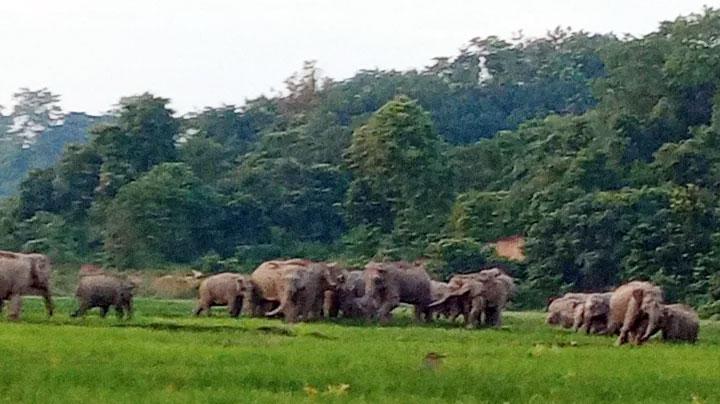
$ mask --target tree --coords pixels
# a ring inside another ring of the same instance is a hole
[[[177,160],[177,152],[175,144],[179,129],[179,121],[173,117],[173,111],[167,107],[169,100],[146,93],[139,96],[121,98],[116,118],[114,122],[97,126],[92,130],[93,138],[92,143],[103,159],[100,188],[105,195],[112,196],[122,186],[135,179],[159,163]]]
[[[111,263],[121,267],[145,265],[151,262],[187,262],[200,256],[212,241],[210,235],[214,221],[213,216],[217,214],[218,202],[212,192],[203,186],[188,166],[182,163],[164,163],[155,167],[137,180],[122,187],[106,212],[104,249]]]
[[[347,155],[347,162],[353,176],[347,196],[346,206],[348,219],[351,224],[377,227],[387,232],[392,232],[398,243],[409,245],[420,243],[439,229],[445,220],[450,196],[449,173],[443,152],[444,145],[432,127],[428,114],[415,102],[406,97],[398,97],[378,110],[365,125],[355,131]]]
[[[56,104],[60,101],[60,96],[52,93],[46,87],[38,90],[33,90],[26,88],[21,88],[19,92],[13,94],[14,102],[14,106],[12,114],[13,124],[9,132],[17,137],[23,149],[28,149],[37,141],[37,137],[47,129],[62,123],[63,115],[61,108]]]

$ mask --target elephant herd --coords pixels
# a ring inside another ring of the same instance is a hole
[[[417,322],[427,322],[441,316],[454,320],[463,315],[466,327],[473,328],[481,324],[496,326],[501,325],[501,314],[515,289],[513,278],[496,268],[490,269],[471,274],[456,275],[447,283],[432,281],[422,262],[370,262],[361,270],[348,270],[331,263],[316,262],[302,259],[268,261],[262,264],[249,276],[230,273],[222,273],[204,279],[199,287],[199,299],[194,314],[210,313],[211,306],[227,306],[230,316],[237,316],[243,313],[249,316],[283,317],[286,322],[311,321],[326,317],[358,318],[378,321],[385,325],[392,320],[392,311],[402,303],[414,306],[414,317]]]
[[[634,281],[623,285],[611,292],[603,293],[570,293],[549,302],[546,323],[576,330],[584,329],[587,334],[618,335],[617,345],[633,342],[638,345],[642,344],[659,331],[665,341],[675,341],[696,342],[699,330],[699,319],[697,314],[691,307],[681,304],[664,304],[662,289],[648,282]]]
[[[497,267],[467,274],[456,274],[446,283],[432,280],[422,261],[370,262],[361,270],[349,270],[332,263],[318,262],[302,259],[264,261],[252,274],[222,273],[198,280],[198,302],[193,314],[210,314],[212,306],[226,306],[230,316],[281,317],[289,323],[339,317],[374,320],[387,325],[392,319],[392,311],[402,303],[414,306],[415,322],[427,322],[443,317],[453,322],[462,315],[466,328],[475,328],[482,325],[497,327],[502,324],[502,312],[516,291],[513,278]],[[662,289],[648,282],[632,281],[608,293],[570,293],[549,302],[546,323],[596,334],[618,335],[617,345],[629,342],[642,344],[659,331],[664,340],[696,342],[699,329],[699,318],[692,308],[683,304],[664,304]],[[23,295],[38,295],[44,298],[47,314],[52,316],[54,308],[50,290],[51,260],[45,255],[0,251],[0,312],[7,300],[10,305],[8,318],[19,319]],[[139,283],[137,279],[125,279],[97,271],[81,275],[76,291],[78,309],[71,315],[80,316],[92,308],[99,308],[104,317],[113,306],[120,317],[131,317],[133,294]]]

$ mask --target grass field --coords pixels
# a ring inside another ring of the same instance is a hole
[[[696,346],[652,343],[642,347],[614,347],[612,338],[590,337],[544,326],[542,313],[507,313],[503,329],[470,331],[444,323],[413,327],[406,316],[398,318],[395,326],[378,327],[349,323],[321,323],[287,326],[276,320],[232,319],[220,310],[211,318],[191,318],[188,314],[194,304],[190,301],[136,300],[136,318],[125,323],[113,317],[102,319],[94,313],[83,320],[68,318],[75,303],[70,299],[58,299],[58,314],[51,319],[45,318],[40,300],[26,299],[24,318],[18,324],[0,319],[0,402],[138,402],[315,402],[476,403],[616,402],[637,403],[720,403],[720,322],[703,322],[699,342]],[[435,368],[423,360],[430,351],[446,355]]]

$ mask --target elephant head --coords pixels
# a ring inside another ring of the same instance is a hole
[[[445,303],[449,299],[453,297],[461,297],[470,294],[470,296],[476,296],[480,294],[482,286],[480,282],[471,278],[471,277],[461,275],[457,275],[452,277],[448,283],[448,291],[443,297],[436,301],[431,303],[429,307],[431,308],[439,306]]]
[[[280,285],[282,292],[280,298],[281,304],[275,309],[266,313],[266,316],[271,317],[287,311],[288,309],[297,305],[297,300],[299,295],[306,287],[304,278],[301,270],[292,270],[294,271],[289,271],[281,278]]]
[[[373,263],[368,264],[365,268],[364,274],[365,278],[365,294],[373,298],[387,288],[388,279],[388,267],[381,263]]]
[[[329,264],[315,263],[309,267],[309,271],[318,271],[320,274],[320,285],[322,290],[330,290],[334,291],[344,283],[346,279],[343,269],[334,263]]]
[[[632,297],[639,306],[641,312],[647,316],[647,324],[644,334],[638,337],[638,342],[641,343],[646,341],[661,328],[663,319],[663,306],[661,299],[655,293],[649,293],[640,287],[632,292]]]

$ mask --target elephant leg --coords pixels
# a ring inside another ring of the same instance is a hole
[[[49,290],[45,290],[43,291],[42,292],[42,296],[44,300],[44,303],[47,315],[50,317],[52,317],[54,313],[54,303],[52,299],[51,294]]]
[[[287,302],[285,308],[284,313],[285,321],[288,323],[294,323],[298,322],[299,313],[299,309],[295,303],[291,302]]]
[[[242,310],[243,314],[249,317],[254,317],[259,315],[255,312],[258,310],[257,306],[258,306],[253,295],[247,294],[243,297],[244,303]]]
[[[471,309],[468,316],[468,320],[466,322],[466,328],[470,329],[477,328],[479,324],[481,319],[482,309],[482,299],[479,297],[472,299]]]
[[[9,319],[14,320],[19,320],[20,314],[22,307],[22,296],[19,294],[15,294],[11,296],[9,306]]]
[[[123,304],[126,314],[126,319],[130,320],[133,316],[133,306],[132,301],[128,301]]]
[[[100,307],[101,313],[101,317],[104,318],[106,317],[110,307],[110,306],[105,305],[107,306],[102,306]]]
[[[116,315],[118,319],[122,320],[124,317],[124,309],[122,304],[119,304],[115,306]]]
[[[327,291],[323,297],[323,315],[330,318],[338,318],[340,309],[339,306],[339,297],[337,292]]]
[[[417,323],[421,323],[422,321],[423,308],[419,305],[415,305],[414,308],[414,321]]]
[[[378,316],[380,324],[388,324],[392,319],[392,310],[398,306],[399,302],[399,298],[391,298],[382,303],[378,311]]]
[[[71,314],[71,317],[75,317],[84,316],[84,315],[87,311],[89,308],[89,304],[88,306],[87,302],[81,301],[77,310]]]
[[[2,299],[0,299],[0,313],[2,313],[3,308],[4,304],[4,300]]]
[[[422,311],[423,317],[425,323],[429,323],[433,321],[433,310],[426,305],[422,305],[424,306],[420,306],[420,310]],[[438,313],[439,317],[440,313]]]
[[[194,310],[193,311],[193,315],[197,317],[198,316],[200,316],[205,309],[204,304],[200,302],[198,302],[198,304]]]
[[[634,332],[639,314],[639,304],[632,299],[628,304],[628,305],[622,326],[620,330],[620,334],[616,342],[616,345],[621,345],[627,343],[629,338],[630,334]]]
[[[237,318],[240,314],[242,310],[242,305],[243,301],[241,296],[238,296],[234,298],[231,298],[228,305],[228,309],[229,315],[233,318]]]
[[[302,307],[305,307],[304,320],[307,321],[315,321],[321,318],[322,314],[322,310],[324,303],[323,297],[319,297],[315,298],[311,298],[309,302],[304,300]]]
[[[609,335],[617,335],[622,325],[621,323],[609,322],[606,328],[606,334]]]
[[[496,327],[500,327],[502,323],[501,316],[501,309],[498,307],[486,307],[484,311],[485,319],[485,324],[489,326]]]

